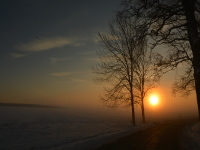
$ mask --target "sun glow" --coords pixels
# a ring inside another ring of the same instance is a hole
[[[157,95],[151,95],[149,100],[151,105],[157,105],[159,101],[159,99]]]

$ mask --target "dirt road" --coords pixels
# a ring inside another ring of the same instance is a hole
[[[179,144],[179,137],[183,128],[188,124],[190,123],[190,120],[180,120],[176,121],[168,121],[164,123],[158,124],[150,128],[136,132],[124,137],[108,143],[96,149],[97,150],[178,150],[180,149]]]

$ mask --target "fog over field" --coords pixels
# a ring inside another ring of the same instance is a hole
[[[163,75],[156,87],[144,98],[144,109],[146,120],[146,124],[142,123],[141,105],[135,103],[135,114],[136,126],[132,126],[132,114],[131,107],[128,108],[121,105],[115,109],[106,107],[100,98],[104,93],[103,89],[113,84],[106,83],[104,84],[99,83],[95,80],[96,76],[92,68],[100,62],[98,52],[103,49],[99,41],[98,33],[103,32],[107,33],[109,30],[109,25],[114,19],[116,11],[121,8],[121,0],[82,0],[77,1],[65,0],[0,0],[0,14],[1,18],[0,29],[0,70],[0,139],[1,143],[0,148],[5,150],[14,149],[18,150],[25,149],[67,149],[72,150],[93,147],[103,144],[109,140],[123,136],[130,132],[138,130],[166,120],[193,119],[198,117],[196,94],[193,90],[187,97],[183,97],[180,92],[173,96],[172,93],[172,85],[184,72],[186,68],[181,64],[178,68]],[[154,52],[158,52],[164,56],[168,55],[167,51],[169,50],[167,46],[160,45],[154,49]],[[150,98],[151,94],[155,95],[158,99],[158,103],[154,104],[150,103]],[[115,38],[116,42],[120,38]],[[126,101],[131,99],[126,97]]]
[[[128,133],[133,130],[130,119],[128,119],[119,115],[108,112],[104,115],[93,112],[83,112],[71,109],[61,108],[41,108],[33,107],[35,108],[25,107],[16,107],[0,106],[0,132],[1,148],[6,150],[7,149],[21,149],[23,146],[23,149],[55,149],[53,148],[62,149],[62,148],[69,149],[85,149],[88,147],[93,147],[98,146],[112,139],[112,138],[119,137]],[[140,123],[134,130],[143,127]]]

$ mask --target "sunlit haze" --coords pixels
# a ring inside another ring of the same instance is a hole
[[[1,31],[0,38],[1,43],[0,48],[0,65],[1,71],[0,75],[1,79],[0,84],[0,103],[14,103],[37,104],[63,106],[69,109],[86,113],[90,115],[99,114],[102,116],[114,116],[123,118],[131,118],[131,109],[127,109],[122,106],[114,110],[107,108],[100,102],[99,97],[102,93],[102,86],[94,82],[94,74],[92,74],[92,67],[99,61],[97,51],[102,48],[97,41],[97,34],[101,31],[108,31],[108,25],[114,15],[114,11],[117,10],[121,0],[104,0],[98,1],[86,0],[82,1],[52,0],[26,0],[14,1],[0,0],[0,6],[1,22],[0,27]],[[172,83],[176,80],[184,69],[184,65],[179,68],[175,71],[169,72],[162,77],[160,82],[153,92],[158,93],[157,97],[145,99],[144,105],[147,121],[153,119],[179,118],[180,114],[184,118],[192,116],[197,117],[197,111],[196,96],[194,92],[186,98],[181,96],[181,94],[177,94],[175,98],[171,93]],[[141,109],[140,105],[136,105],[135,109],[136,113],[136,121],[141,121]],[[166,48],[162,46],[155,50],[165,54]],[[149,100],[152,101],[150,105]]]
[[[157,105],[159,103],[159,99],[157,95],[153,94],[155,95],[151,95],[149,99],[151,105]]]

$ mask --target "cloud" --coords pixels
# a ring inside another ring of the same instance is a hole
[[[90,57],[86,58],[83,58],[84,61],[89,62],[99,62],[101,60],[99,58],[95,57],[91,58],[93,57],[88,58]]]
[[[49,75],[60,77],[66,76],[72,74],[72,72],[59,72],[57,73],[52,73]]]
[[[18,58],[25,57],[27,55],[25,54],[21,54],[15,53],[11,53],[10,56],[14,58]]]
[[[51,61],[53,65],[57,64],[57,62],[62,62],[67,61],[73,59],[71,58],[50,58]]]
[[[86,44],[82,43],[75,43],[74,46],[77,47],[84,46]]]
[[[73,79],[69,79],[68,81],[59,82],[55,82],[55,83],[62,84],[77,83],[87,83],[89,81],[87,80],[75,78],[71,78]]]
[[[74,41],[67,38],[61,37],[56,37],[52,38],[42,38],[35,40],[32,41],[28,43],[21,43],[14,47],[18,50],[28,52],[35,52],[49,50],[49,49],[62,47],[66,45],[70,45],[72,44],[76,45]]]
[[[163,33],[164,32],[168,30],[173,26],[171,25],[164,25],[162,29]]]
[[[87,80],[79,79],[71,79],[71,81],[80,83],[87,82],[89,82]]]
[[[94,51],[87,51],[78,53],[80,55],[92,55],[97,53]]]

